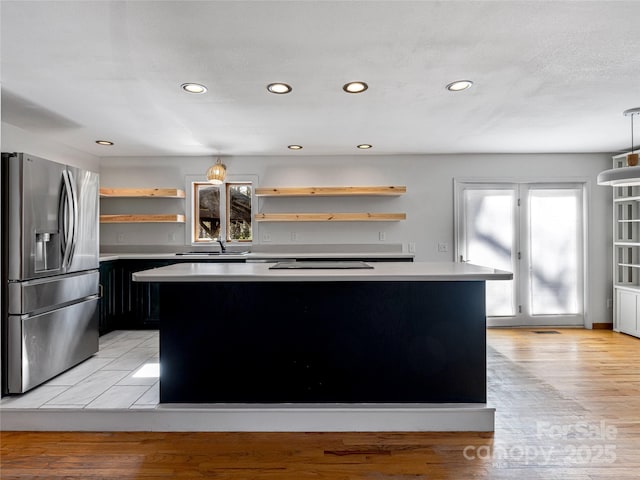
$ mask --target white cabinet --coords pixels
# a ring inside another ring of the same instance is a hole
[[[638,319],[640,311],[640,186],[615,186],[613,190],[613,273],[615,306],[614,313],[614,330],[640,337],[640,323]],[[624,154],[613,157],[613,168],[626,168],[626,155]]]
[[[616,310],[615,314],[616,318],[616,330],[625,333],[637,336],[640,336],[640,333],[638,317],[640,298],[640,292],[620,288],[616,288]]]

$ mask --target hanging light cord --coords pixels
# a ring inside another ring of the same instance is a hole
[[[634,114],[632,111],[631,116],[631,153],[633,153],[634,149],[634,140],[633,133],[634,135],[633,120]]]

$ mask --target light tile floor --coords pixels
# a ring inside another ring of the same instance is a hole
[[[159,363],[159,331],[141,330],[119,330],[101,336],[99,340],[99,352],[89,359],[30,391],[21,395],[4,396],[0,401],[0,409],[23,408],[32,408],[45,409],[49,408],[92,409],[155,409],[159,402],[159,381],[157,377],[133,377],[134,373],[146,363]]]

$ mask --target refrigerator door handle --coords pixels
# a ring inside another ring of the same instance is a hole
[[[61,244],[63,252],[62,269],[66,268],[70,262],[71,249],[73,238],[72,212],[73,208],[68,175],[66,170],[62,172],[64,187],[62,191],[60,203],[60,209],[61,237],[62,241]]]
[[[66,258],[67,244],[67,224],[66,226],[67,218],[66,212],[67,202],[66,194],[67,194],[65,175],[66,177],[66,171],[62,171],[62,175],[61,188],[60,192],[58,212],[58,219],[60,235],[60,242],[61,250],[63,255],[62,266],[64,269],[64,262]]]
[[[78,207],[78,199],[75,185],[75,180],[71,171],[67,171],[67,177],[69,181],[69,188],[71,195],[71,204],[72,208],[71,213],[71,221],[72,219],[71,228],[72,233],[71,238],[71,243],[69,257],[68,261],[70,266],[74,256],[78,238],[78,220],[79,216]]]

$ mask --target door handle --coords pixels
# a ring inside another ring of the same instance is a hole
[[[69,188],[70,192],[72,209],[71,213],[72,227],[71,244],[68,263],[70,265],[74,257],[75,251],[77,245],[78,231],[78,220],[79,216],[78,207],[78,200],[76,190],[76,186],[74,178],[72,173],[68,170],[67,175],[69,182]]]
[[[60,220],[62,233],[62,246],[63,252],[62,267],[68,266],[70,262],[71,245],[73,240],[72,212],[73,208],[68,175],[66,170],[62,171],[64,189],[62,192],[60,205],[61,207],[59,214],[61,216]]]
[[[459,262],[462,263],[467,263],[471,260],[465,260],[462,254],[461,256],[460,254],[459,258]]]

